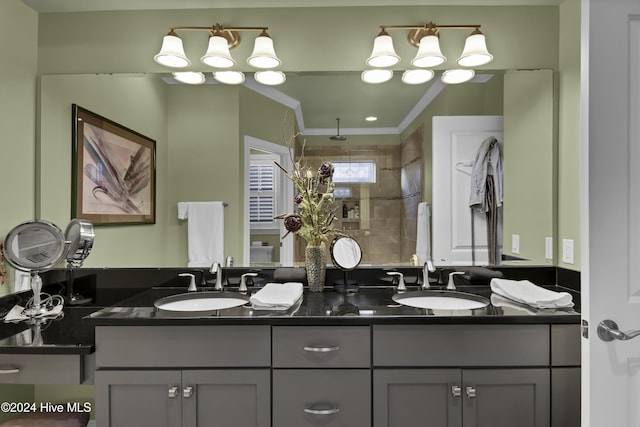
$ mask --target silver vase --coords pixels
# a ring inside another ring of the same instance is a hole
[[[311,292],[322,292],[324,288],[326,271],[326,247],[324,241],[319,245],[314,245],[308,244],[305,249],[305,263],[308,286]]]

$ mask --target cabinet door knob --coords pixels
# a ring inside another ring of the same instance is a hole
[[[168,397],[171,398],[176,398],[178,395],[178,388],[177,386],[173,386],[168,389]]]
[[[332,345],[328,346],[305,346],[303,347],[304,351],[311,352],[324,353],[337,351],[341,348],[337,345],[330,346]]]
[[[331,415],[336,414],[340,412],[340,408],[336,405],[331,403],[316,403],[304,408],[304,412],[309,414],[316,415]]]
[[[476,396],[476,391],[475,387],[474,387],[468,386],[470,387],[466,387],[466,393],[469,399],[470,398],[475,398]]]
[[[188,386],[183,389],[183,396],[184,398],[188,398],[192,397],[193,393],[193,388],[192,386]]]
[[[453,397],[460,397],[462,393],[462,390],[460,386],[454,385],[455,386],[451,386],[451,390]]]

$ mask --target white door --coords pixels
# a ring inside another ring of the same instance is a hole
[[[473,163],[481,143],[488,137],[493,136],[503,145],[503,116],[444,116],[433,117],[432,164],[432,212],[433,260],[436,265],[470,265],[472,260],[472,232],[471,211],[469,206],[470,178]],[[484,215],[475,212],[473,226],[474,231],[475,263],[479,265],[488,264],[486,220]],[[500,217],[498,242],[502,242]]]
[[[581,219],[582,281],[582,318],[589,323],[589,338],[582,338],[582,398],[583,426],[640,427],[640,337],[627,341],[615,340],[607,343],[598,337],[598,324],[604,320],[612,320],[625,332],[640,329],[640,0],[582,0],[582,9],[581,137],[582,161]]]

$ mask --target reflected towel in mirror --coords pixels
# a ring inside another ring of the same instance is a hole
[[[213,201],[209,202],[178,202],[178,218],[188,220],[187,230],[188,240],[188,267],[209,267],[215,262],[224,262],[224,209],[225,203],[221,201]]]

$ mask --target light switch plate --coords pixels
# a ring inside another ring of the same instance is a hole
[[[571,239],[563,239],[562,242],[562,262],[565,263],[570,264],[574,264],[574,241]]]
[[[519,244],[520,244],[519,240],[520,236],[516,234],[513,234],[512,237],[512,253],[517,254],[519,254],[520,253],[519,248]]]
[[[545,258],[549,260],[553,260],[553,238],[551,237],[545,237]]]

